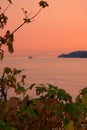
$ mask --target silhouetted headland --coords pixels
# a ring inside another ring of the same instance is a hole
[[[57,57],[62,58],[87,58],[87,51],[77,51],[69,53],[65,54],[62,54]]]

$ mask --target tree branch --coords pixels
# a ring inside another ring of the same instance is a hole
[[[6,7],[2,13],[2,14],[5,13],[5,12],[9,7],[11,4],[10,2],[7,7]]]

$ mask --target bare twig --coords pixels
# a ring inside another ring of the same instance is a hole
[[[26,22],[25,21],[15,29],[11,34],[13,34],[25,24]]]
[[[38,12],[33,16],[30,18],[30,20],[34,18],[41,12],[42,8],[42,7],[38,10],[40,11],[36,11]]]
[[[11,34],[13,34],[18,30],[26,23],[33,22],[31,20],[33,19],[41,12],[42,8],[40,8],[39,11],[37,11],[35,15],[34,15],[30,18],[24,18],[24,22],[15,29]]]
[[[7,7],[6,7],[2,13],[2,14],[5,13],[6,10],[10,7],[11,3],[9,3]]]

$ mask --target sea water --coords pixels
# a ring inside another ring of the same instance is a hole
[[[34,57],[31,59],[30,59],[27,57],[5,57],[3,61],[1,62],[0,63],[0,77],[1,77],[3,70],[4,67],[9,67],[14,68],[14,67],[18,69],[24,69],[23,74],[26,74],[27,78],[26,79],[26,87],[29,87],[32,83],[39,84],[44,84],[49,83],[53,85],[59,87],[57,88],[62,88],[66,90],[71,96],[75,98],[79,93],[82,88],[87,87],[87,59],[85,58],[66,58],[48,57]],[[32,92],[29,92],[31,96],[35,96],[35,91],[30,91]],[[10,96],[11,95],[14,93],[10,92]]]

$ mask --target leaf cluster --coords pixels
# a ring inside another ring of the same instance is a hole
[[[2,77],[0,79],[0,95],[1,93],[0,97],[5,99],[6,101],[7,99],[7,91],[11,88],[13,88],[14,89],[16,94],[20,94],[23,93],[24,95],[25,91],[25,88],[24,87],[26,75],[21,75],[21,80],[19,77],[19,80],[17,76],[19,76],[22,72],[24,70],[20,69],[21,70],[14,68],[12,69],[8,67],[5,67],[3,73]]]
[[[2,14],[0,14],[0,28],[3,29],[7,22],[8,18],[9,17],[5,16],[2,12]]]
[[[4,37],[0,36],[0,58],[1,62],[4,56],[4,50],[2,48],[3,45],[6,45],[8,49],[8,52],[13,53],[14,51],[13,45],[14,39],[14,35],[9,32],[11,31],[8,30],[5,35]]]
[[[42,0],[39,2],[39,5],[43,8],[45,8],[47,6],[48,7],[49,6],[47,2]]]
[[[55,129],[57,128],[61,130],[62,130],[63,127],[66,130],[71,129],[73,130],[79,128],[79,129],[86,128],[87,128],[86,123],[87,125],[86,117],[87,119],[87,104],[84,102],[87,102],[87,101],[84,95],[87,95],[86,90],[87,92],[87,88],[84,88],[77,97],[74,103],[72,100],[72,97],[63,89],[58,88],[58,87],[48,83],[46,84],[34,84],[30,85],[27,89],[25,89],[24,84],[25,84],[24,79],[27,77],[24,75],[20,76],[22,77],[20,81],[17,80],[19,75],[22,73],[22,69],[19,70],[15,68],[12,69],[8,67],[4,68],[4,69],[2,77],[0,79],[0,95],[1,93],[0,100],[0,124],[1,122],[0,126],[2,129],[3,130],[5,125],[7,128],[15,130],[15,129],[20,130],[29,130],[27,129],[35,130],[33,129],[39,130],[44,129],[48,130],[52,130],[54,127]],[[8,91],[11,87],[12,88],[14,89],[16,94],[21,94],[22,92],[24,96],[23,99],[18,98],[16,97],[12,97],[9,99],[7,98],[8,94],[7,96]],[[30,99],[29,95],[25,95],[27,90],[31,90],[35,87],[36,91],[37,98]],[[37,125],[37,129],[36,127]]]
[[[1,120],[0,128],[3,128],[7,126],[7,128],[14,130],[36,130],[47,130],[58,129],[63,130],[61,129],[68,130],[76,130],[76,129],[80,130],[87,129],[87,120],[86,122],[87,114],[87,107],[84,103],[84,106],[81,102],[73,101],[75,102],[68,100],[68,103],[65,98],[62,98],[60,101],[59,98],[57,96],[52,96],[48,95],[49,91],[49,89],[54,90],[56,89],[55,94],[56,95],[56,91],[61,90],[50,84],[48,84],[48,86],[44,84],[39,84],[42,85],[42,91],[41,89],[41,85],[39,90],[41,94],[42,93],[45,92],[45,94],[46,95],[40,96],[41,95],[37,93],[37,89],[39,89],[36,87],[36,92],[38,96],[38,98],[34,98],[30,99],[28,95],[27,95],[22,99],[16,97],[12,97],[6,101],[5,102],[2,98],[0,101],[0,122]],[[11,72],[10,68],[5,71],[8,75],[10,71]],[[32,84],[29,89],[30,89],[35,86],[37,85],[36,84]],[[60,95],[62,94],[62,90],[59,94]],[[67,93],[65,90],[63,91]],[[16,73],[13,74],[16,75]],[[48,96],[46,96],[47,93]],[[53,95],[53,90],[52,93]],[[58,93],[57,94],[58,96]]]

